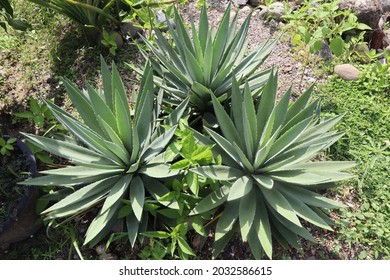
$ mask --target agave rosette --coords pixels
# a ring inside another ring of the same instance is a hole
[[[130,213],[125,217],[130,241],[133,246],[140,228],[145,229],[147,221],[147,215],[143,209],[146,198],[157,200],[170,191],[158,179],[175,175],[164,158],[164,151],[174,134],[178,121],[186,109],[188,99],[183,101],[170,115],[161,116],[161,92],[155,100],[152,70],[147,65],[141,84],[134,111],[130,109],[126,93],[115,64],[112,65],[112,74],[102,58],[102,72],[103,88],[97,91],[87,84],[87,90],[81,91],[66,79],[63,79],[69,96],[83,123],[62,109],[49,101],[44,101],[58,120],[74,135],[75,139],[64,136],[62,140],[26,134],[28,141],[46,151],[69,160],[74,166],[40,172],[46,176],[25,181],[24,184],[42,186],[63,186],[68,188],[56,192],[62,199],[47,209],[42,213],[49,219],[54,219],[74,216],[98,206],[100,210],[90,225],[86,234],[85,244],[94,245],[104,237],[118,218],[118,212],[124,207],[131,207]],[[160,202],[171,208],[178,209],[178,205],[174,201],[170,203]]]
[[[154,46],[146,38],[142,38],[155,56],[151,59],[152,65],[156,74],[155,82],[166,91],[165,100],[170,103],[176,104],[190,95],[190,106],[199,112],[206,112],[211,106],[211,93],[221,99],[227,99],[232,85],[232,76],[241,84],[246,80],[254,93],[265,84],[269,74],[269,70],[255,72],[268,56],[275,42],[265,42],[246,55],[248,40],[247,34],[251,17],[250,14],[238,29],[237,26],[238,12],[230,23],[231,6],[229,4],[215,33],[208,22],[206,5],[204,5],[200,17],[198,31],[193,21],[191,23],[191,32],[188,31],[181,15],[175,10],[175,29],[168,21],[169,33],[172,38],[172,45],[159,30],[155,30],[156,38]],[[135,70],[142,75],[142,70],[131,66]],[[149,58],[148,54],[144,52],[145,56]]]
[[[206,197],[192,210],[191,215],[197,215],[224,205],[224,209],[216,224],[215,241],[213,256],[216,257],[233,235],[233,227],[238,224],[243,240],[248,242],[255,257],[262,258],[264,251],[268,257],[272,259],[272,236],[283,245],[290,244],[296,248],[300,247],[299,236],[315,242],[314,238],[301,223],[300,218],[320,227],[330,230],[331,221],[320,208],[338,208],[344,206],[340,203],[322,196],[314,191],[335,186],[337,182],[351,178],[351,175],[341,171],[355,165],[355,162],[321,161],[312,161],[318,154],[340,138],[344,134],[330,129],[343,117],[339,116],[320,121],[320,101],[309,102],[312,87],[304,93],[289,107],[291,88],[282,96],[279,102],[276,102],[277,90],[277,75],[271,73],[270,78],[265,86],[257,103],[253,100],[249,86],[245,87],[243,95],[235,79],[233,85],[230,116],[224,109],[216,97],[212,94],[212,101],[221,134],[207,127],[205,129],[211,140],[197,133],[198,138],[203,142],[209,144],[215,143],[218,150],[222,157],[222,165],[201,166],[190,170],[205,177],[221,181],[223,186]]]

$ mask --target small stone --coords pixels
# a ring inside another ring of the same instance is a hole
[[[276,20],[281,20],[282,18],[285,14],[285,8],[283,3],[279,2],[275,2],[268,6],[268,16]]]
[[[239,6],[243,6],[247,4],[247,0],[233,0],[233,2],[234,4]]]
[[[334,71],[337,75],[339,75],[342,79],[347,80],[358,80],[359,78],[360,72],[357,68],[350,64],[343,64],[335,66]]]

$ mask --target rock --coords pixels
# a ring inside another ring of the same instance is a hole
[[[366,24],[374,29],[377,28],[380,19],[383,13],[381,0],[341,0],[340,5],[340,9],[343,10],[349,9],[353,11],[357,16],[359,21]]]
[[[341,64],[343,65],[339,65],[335,66],[334,71],[337,75],[339,75],[342,79],[347,80],[358,80],[359,78],[360,72],[357,68],[350,64]]]
[[[157,22],[159,22],[165,24],[167,23],[167,18],[165,14],[161,11],[160,11],[156,13],[156,18]],[[173,19],[172,18],[168,18],[168,21],[173,28],[176,28],[176,25]],[[160,29],[160,31],[165,32],[169,30],[168,26],[165,27]]]
[[[143,29],[137,26],[135,26],[135,24],[131,22],[127,22],[122,24],[121,29],[123,35],[126,36],[130,37],[130,39],[135,39],[139,37],[139,35],[143,33]]]
[[[363,42],[359,43],[358,43],[355,48],[355,51],[359,58],[359,61],[362,63],[366,64],[370,62],[371,60],[371,58],[366,54],[370,51],[368,46],[367,43]]]
[[[232,2],[236,5],[241,6],[246,5],[248,1],[246,0],[233,0]]]
[[[249,0],[248,2],[251,6],[256,7],[262,5],[266,4],[264,2],[266,1],[262,0]]]
[[[390,12],[390,0],[382,0],[382,8],[384,13],[389,12]]]
[[[388,29],[384,31],[383,44],[384,47],[386,47],[390,46],[390,29]]]
[[[267,11],[268,17],[270,17],[276,20],[281,20],[282,18],[285,14],[285,8],[283,3],[281,2],[276,2],[274,3],[273,3],[267,7]]]
[[[321,49],[319,50],[321,57],[325,60],[331,60],[333,57],[333,55],[329,45],[327,41],[325,40],[324,39]]]
[[[390,54],[390,45],[388,46],[387,46],[385,50],[389,52]]]

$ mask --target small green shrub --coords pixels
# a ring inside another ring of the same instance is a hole
[[[300,8],[289,15],[285,17],[289,22],[289,27],[293,28],[296,32],[292,39],[292,43],[294,46],[301,42],[310,46],[310,52],[314,53],[320,50],[323,45],[324,41],[327,41],[331,50],[334,55],[339,56],[345,53],[349,53],[348,51],[353,41],[352,38],[357,35],[355,30],[365,30],[372,29],[368,26],[358,22],[356,15],[349,10],[340,10],[339,7],[340,0],[332,1],[317,0],[313,1],[306,0]],[[355,44],[359,42],[354,42]]]

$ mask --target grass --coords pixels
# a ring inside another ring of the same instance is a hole
[[[340,141],[333,146],[329,152],[329,157],[335,160],[353,160],[359,163],[354,172],[357,176],[356,180],[351,181],[348,189],[344,189],[343,196],[350,192],[350,207],[343,210],[339,213],[340,217],[338,233],[338,239],[347,243],[350,250],[357,250],[357,259],[390,259],[390,166],[390,125],[390,100],[386,91],[374,94],[364,88],[360,81],[352,82],[344,81],[338,78],[333,78],[320,88],[318,95],[322,100],[323,112],[330,114],[346,114],[339,126],[339,130],[345,130],[346,134]],[[390,83],[386,88],[390,89]]]

